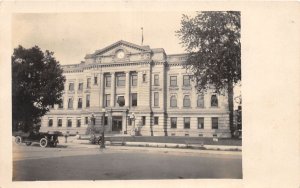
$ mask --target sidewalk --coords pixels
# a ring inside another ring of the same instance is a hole
[[[164,143],[144,142],[127,142],[129,141],[124,142],[123,146],[120,145],[122,144],[114,145],[110,141],[106,141],[105,144],[106,146],[121,147],[138,147],[159,148],[175,148],[189,150],[199,150],[206,151],[204,150],[223,151],[230,151],[241,152],[242,150],[242,146],[235,146],[215,145],[203,145],[203,146],[195,144],[190,144],[188,148],[186,144],[170,143]],[[65,143],[65,140],[62,136],[59,140],[59,145],[65,145],[69,147],[86,148],[99,148],[99,145],[94,145],[89,143],[89,140],[81,140],[76,137],[69,137],[67,143]]]

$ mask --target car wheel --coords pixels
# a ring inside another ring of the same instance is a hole
[[[19,136],[18,135],[15,139],[15,141],[17,144],[21,144],[22,142],[22,138]]]
[[[30,146],[32,142],[26,142],[26,146]]]
[[[48,140],[46,138],[42,138],[40,141],[40,146],[42,147],[46,147],[48,143]]]

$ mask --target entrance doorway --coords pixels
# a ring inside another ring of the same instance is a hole
[[[112,131],[122,131],[122,116],[113,116],[112,119]]]

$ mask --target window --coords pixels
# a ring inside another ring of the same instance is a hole
[[[154,125],[158,125],[159,119],[159,117],[154,117]]]
[[[212,129],[218,129],[218,118],[216,117],[212,117]]]
[[[128,121],[128,125],[131,126],[132,124],[132,120],[129,116]]]
[[[63,98],[62,101],[58,104],[58,108],[61,109],[63,108],[63,104],[64,100]]]
[[[125,104],[125,100],[124,96],[118,96],[117,99],[117,104],[120,106],[118,107],[123,107]]]
[[[202,117],[198,117],[198,129],[204,129],[204,118]]]
[[[96,76],[94,76],[94,85],[97,85],[98,77]]]
[[[53,125],[53,119],[49,119],[48,122],[48,127],[52,127]]]
[[[74,91],[74,83],[69,83],[69,91]]]
[[[88,117],[85,117],[85,123],[87,126],[88,122]]]
[[[92,116],[91,121],[92,125],[95,125],[96,119],[94,116]]]
[[[107,87],[111,87],[111,76],[110,75],[106,75],[105,78],[105,86]]]
[[[143,77],[143,82],[146,82],[146,74],[143,74],[142,79]]]
[[[110,96],[111,98],[110,94],[106,94],[105,97],[105,105],[104,103],[105,107],[109,107],[110,105]]]
[[[67,127],[72,127],[72,121],[73,120],[69,119],[67,121]]]
[[[197,102],[197,107],[202,108],[204,108],[204,96],[202,95],[198,95]]]
[[[142,116],[142,125],[144,126],[146,123],[146,117],[144,116]]]
[[[73,98],[69,98],[68,101],[68,108],[71,109],[73,108]]]
[[[82,107],[82,98],[78,98],[78,108],[81,109]]]
[[[138,78],[136,73],[135,73],[131,75],[131,85],[133,86],[137,86],[137,80]]]
[[[189,95],[185,95],[183,101],[183,107],[190,107],[191,103],[190,105],[190,99]]]
[[[77,118],[77,127],[81,127],[81,119],[79,118]]]
[[[119,74],[118,73],[116,77],[117,79],[117,86],[125,86],[125,78],[126,80],[125,75],[126,74],[120,73]]]
[[[89,108],[90,106],[90,95],[86,95],[86,108]]]
[[[159,92],[154,92],[154,106],[157,107],[159,106]]]
[[[78,88],[79,91],[82,91],[83,89],[83,83],[79,83]]]
[[[87,88],[91,88],[91,78],[87,78]]]
[[[184,75],[183,78],[183,86],[190,86],[190,76],[188,75]]]
[[[177,107],[177,101],[176,96],[172,95],[174,96],[171,96],[170,101],[170,107]]]
[[[177,117],[171,117],[171,128],[177,128]]]
[[[159,76],[160,75],[156,74],[154,76],[154,85],[157,86],[159,85]]]
[[[186,129],[190,129],[190,118],[188,117],[184,117],[184,128]]]
[[[132,93],[131,96],[131,106],[137,106],[137,93]]]
[[[60,127],[62,127],[62,119],[60,117],[57,122],[57,126]]]
[[[177,76],[170,76],[170,86],[174,86],[173,87],[177,86]]]
[[[104,118],[104,125],[108,125],[108,117],[106,115]]]
[[[212,95],[211,98],[211,107],[218,107],[218,99],[216,95]]]

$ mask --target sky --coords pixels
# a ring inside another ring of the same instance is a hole
[[[16,48],[19,44],[28,49],[35,45],[39,46],[43,51],[48,50],[53,51],[56,59],[62,64],[76,64],[83,60],[86,54],[92,53],[96,50],[101,49],[120,40],[124,40],[136,44],[141,44],[141,27],[143,27],[144,45],[148,45],[152,48],[164,48],[167,54],[181,53],[185,52],[178,37],[176,36],[175,31],[180,29],[180,22],[183,14],[194,16],[195,12],[128,12],[75,13],[51,13],[35,14],[31,13],[21,14],[14,14],[12,21],[12,48]]]

